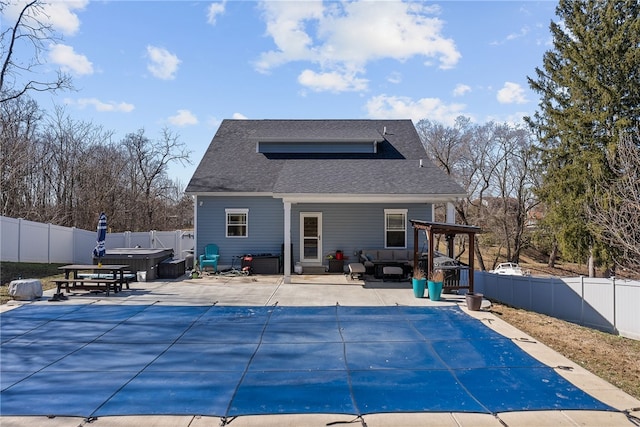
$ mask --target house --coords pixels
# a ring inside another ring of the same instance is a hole
[[[385,248],[419,250],[423,247],[425,238],[420,236],[419,247],[415,249],[410,220],[433,220],[433,203],[449,203],[465,196],[464,190],[446,174],[426,159],[426,152],[411,120],[224,120],[221,124],[189,183],[185,191],[195,199],[196,258],[210,242],[220,247],[220,265],[229,266],[242,254],[276,254],[280,256],[285,282],[289,282],[294,265],[299,263],[303,268],[327,266],[327,255],[341,251],[348,263],[358,259],[359,252],[364,248]]]

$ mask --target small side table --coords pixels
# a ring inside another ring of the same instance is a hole
[[[332,273],[344,273],[344,260],[330,259],[329,262],[329,272]]]

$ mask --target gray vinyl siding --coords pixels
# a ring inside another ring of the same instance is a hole
[[[413,230],[408,220],[413,219],[428,221],[432,219],[431,212],[432,206],[428,204],[296,204],[292,206],[291,228],[294,262],[298,262],[300,258],[300,212],[322,212],[322,243],[323,257],[338,250],[342,250],[345,256],[349,257],[348,262],[358,259],[353,255],[362,249],[371,248],[384,248],[384,209],[407,209],[407,249],[413,249]],[[420,251],[423,247],[426,253],[425,236],[422,232],[419,236]]]
[[[216,197],[198,196],[198,203],[202,202],[202,206],[198,206],[197,213],[198,234],[197,239],[197,254],[203,253],[204,246],[210,242],[219,245],[221,258],[218,263],[222,266],[230,266],[234,256],[250,253],[255,254],[266,253],[281,254],[284,241],[284,209],[282,200],[269,197]],[[372,248],[384,248],[384,209],[408,209],[407,219],[412,219],[428,221],[431,217],[431,204],[340,204],[293,204],[291,210],[291,241],[293,249],[293,263],[300,261],[300,212],[322,212],[322,241],[323,257],[338,250],[342,250],[345,256],[349,257],[348,262],[356,260],[355,253],[363,249]],[[227,238],[225,227],[226,214],[225,209],[248,209],[248,238]],[[413,229],[407,221],[406,235],[407,249],[413,249]],[[419,237],[420,250],[426,248],[424,232]]]
[[[218,265],[230,266],[234,257],[248,253],[253,254],[267,253],[280,254],[283,242],[284,214],[282,200],[269,197],[216,197],[198,196],[198,203],[202,202],[202,206],[198,206],[197,213],[198,234],[197,241],[197,253],[202,255],[205,244],[214,243],[219,246],[221,256]],[[248,238],[227,238],[225,229],[226,219],[225,209],[248,209]]]

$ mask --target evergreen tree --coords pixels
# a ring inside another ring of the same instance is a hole
[[[536,68],[535,78],[529,77],[530,87],[540,95],[539,111],[526,119],[540,140],[539,154],[543,183],[537,194],[547,207],[548,214],[545,220],[557,233],[556,237],[563,254],[575,260],[593,259],[596,254],[606,255],[606,250],[587,214],[588,208],[594,206],[604,189],[595,184],[615,175],[605,159],[615,150],[621,136],[638,126],[640,118],[640,6],[636,0],[560,0],[556,13],[561,20],[551,23],[550,28],[553,38],[553,49],[544,53],[542,69]]]

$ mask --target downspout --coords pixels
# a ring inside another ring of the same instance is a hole
[[[451,224],[455,224],[456,223],[455,214],[455,207],[453,203],[449,202],[447,202],[446,211],[446,222]]]

